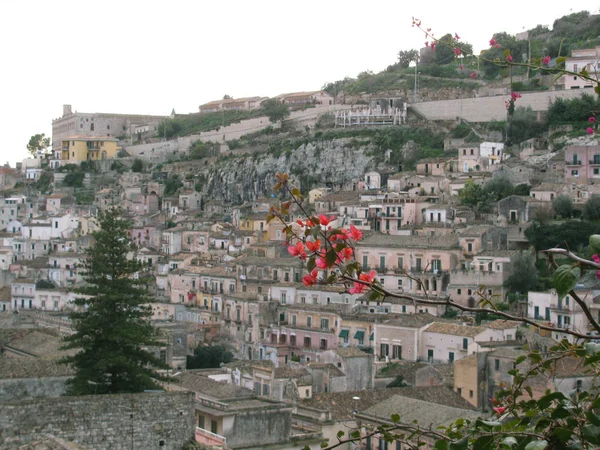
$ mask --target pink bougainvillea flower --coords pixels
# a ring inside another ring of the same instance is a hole
[[[464,69],[464,65],[462,64],[461,63],[459,67],[461,70]]]
[[[321,241],[319,240],[315,240],[317,241],[307,241],[306,244],[306,248],[310,251],[314,253],[318,252],[320,250],[321,246]]]
[[[542,61],[544,65],[548,65],[551,59],[551,57],[549,56],[545,56]]]
[[[522,97],[522,95],[520,93],[516,92],[511,92],[511,99],[514,101],[518,100],[517,99]]]
[[[299,218],[296,222],[299,226],[303,227],[304,226],[304,222],[301,220]]]
[[[435,48],[437,44],[436,42],[432,42],[431,45],[431,49],[434,50],[435,50]]]
[[[304,246],[303,242],[299,241],[295,246],[290,246],[288,247],[288,251],[291,255],[295,257],[297,256],[302,259],[305,260],[307,256]]]
[[[590,116],[588,120],[590,123],[594,123],[596,120],[597,119],[593,116]]]
[[[461,51],[460,48],[457,47],[453,50],[455,54],[456,55],[458,56],[461,55]]]
[[[456,32],[454,36],[454,37],[456,40],[460,40],[460,38],[458,34]]]
[[[326,226],[330,224],[331,219],[326,216],[322,214],[320,215],[319,216],[319,221],[322,226]]]
[[[429,47],[429,43],[427,40],[425,43],[426,48],[427,47]]]
[[[499,43],[498,42],[495,46],[495,48],[500,48],[501,47]]]
[[[354,287],[348,290],[349,293],[352,294],[359,294],[364,292],[367,288],[368,287],[360,283],[354,282]]]
[[[358,229],[353,225],[350,225],[350,230],[346,233],[349,238],[355,241],[358,241],[362,239],[363,235],[362,231]]]
[[[513,58],[511,54],[508,54],[508,57],[507,55],[506,59],[508,62],[512,62],[513,60]]]
[[[496,40],[492,38],[491,40],[490,38],[489,45],[492,47],[496,45]]]
[[[325,259],[323,258],[317,258],[316,261],[316,266],[320,269],[327,269],[328,267],[328,265]]]
[[[337,263],[341,263],[346,260],[350,260],[352,258],[353,254],[353,249],[349,247],[346,247],[337,253],[338,257],[337,255],[336,261]]]
[[[310,286],[316,283],[317,281],[317,277],[318,273],[317,269],[314,269],[311,273],[304,276],[302,281],[305,286]]]
[[[586,130],[587,134],[593,134],[594,132],[593,128],[592,127],[588,127]]]
[[[494,407],[493,409],[498,415],[502,415],[506,410],[506,407],[498,406],[500,407]]]
[[[359,277],[360,280],[365,282],[372,283],[375,278],[377,274],[376,272],[372,270],[368,274],[363,272],[363,273],[360,274]]]
[[[600,256],[599,258],[598,254],[594,254],[592,257],[592,259],[595,263],[600,264]]]
[[[477,75],[475,72],[472,72],[470,75],[471,78],[474,79],[478,76]]]

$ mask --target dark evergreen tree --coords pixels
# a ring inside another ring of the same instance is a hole
[[[78,351],[74,355],[63,358],[62,362],[73,366],[76,374],[70,383],[69,394],[74,395],[131,392],[140,392],[157,387],[155,380],[161,377],[154,369],[168,367],[145,348],[157,345],[158,331],[150,322],[151,308],[145,305],[151,301],[132,275],[142,269],[138,262],[127,257],[131,249],[127,222],[121,218],[121,210],[111,209],[99,214],[100,230],[93,233],[94,245],[89,249],[83,265],[85,286],[75,291],[83,297],[76,298],[75,303],[81,310],[71,314],[75,333],[65,338],[64,349],[74,349]]]

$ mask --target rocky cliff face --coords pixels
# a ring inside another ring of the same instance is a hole
[[[310,189],[318,185],[352,188],[353,184],[363,179],[364,173],[375,168],[375,159],[379,150],[370,144],[360,144],[353,140],[344,138],[327,141],[310,142],[277,154],[273,152],[257,155],[248,155],[231,158],[216,164],[206,172],[206,182],[203,191],[208,198],[236,203],[253,200],[262,195],[271,195],[274,183],[274,175],[280,171],[290,173],[301,186]]]

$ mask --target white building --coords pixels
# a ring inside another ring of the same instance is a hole
[[[558,331],[561,329],[568,329],[586,334],[588,330],[589,323],[581,307],[568,295],[563,298],[559,298],[556,291],[553,289],[547,292],[528,292],[528,318],[543,321],[549,326],[558,328],[556,332],[552,333],[552,338],[558,340],[565,338],[570,341],[574,341],[573,337]],[[582,291],[577,294],[586,301],[591,296]]]

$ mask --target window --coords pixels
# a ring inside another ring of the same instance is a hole
[[[287,294],[282,292],[281,295],[281,302],[282,304],[286,304],[287,302],[286,295]]]
[[[403,269],[404,265],[403,261],[403,257],[398,257],[397,262],[398,269]]]
[[[454,352],[449,352],[449,358],[448,358],[450,363],[453,363],[454,361]]]
[[[277,281],[278,279],[278,272],[275,268],[275,270],[273,270],[273,280]]]
[[[306,297],[302,296],[301,299],[301,304],[305,304],[306,302]]]
[[[198,415],[198,427],[204,429],[205,425],[205,423],[204,416],[200,415],[199,417]]]
[[[383,343],[381,343],[380,346],[380,356],[383,357],[389,356],[389,344]]]
[[[407,312],[406,307],[406,305],[402,305],[402,310],[401,308],[402,313],[406,313]]]
[[[392,358],[395,359],[401,360],[402,358],[402,346],[400,345],[393,345],[392,348]]]
[[[474,393],[473,390],[470,390],[469,393],[469,397],[472,398],[473,398]]]
[[[321,329],[326,330],[330,329],[329,328],[329,319],[327,318],[322,318],[321,321]]]
[[[580,379],[576,380],[576,388],[577,392],[581,392],[582,388],[582,381],[583,380]]]
[[[468,252],[472,252],[473,250],[473,245],[472,243],[468,243],[467,246],[467,250]]]
[[[495,371],[499,371],[500,367],[500,363],[499,359],[495,359],[494,363],[494,367]]]
[[[218,432],[218,425],[216,421],[215,420],[211,420],[211,432],[215,434],[219,433]]]
[[[305,338],[304,336],[304,347],[309,348],[311,347],[311,337],[306,336]]]
[[[433,362],[434,356],[434,351],[433,349],[429,349],[428,352],[428,360],[429,362]]]
[[[320,349],[322,350],[326,350],[327,348],[327,340],[325,339],[321,339],[320,342]]]
[[[578,176],[578,170],[572,170],[571,173],[572,176]]]
[[[311,316],[307,316],[306,323],[307,328],[311,328],[312,326],[312,318]]]
[[[398,279],[397,282],[397,287],[400,291],[402,289],[403,285],[403,281],[402,279]]]
[[[466,350],[468,347],[468,338],[463,338],[463,350]]]
[[[382,438],[380,438],[379,441],[378,450],[388,450],[388,444],[386,440]]]
[[[460,288],[458,289],[457,290],[457,295],[461,295],[462,291]]]
[[[458,387],[460,388],[457,388],[457,393],[460,395],[462,395],[462,388]]]

